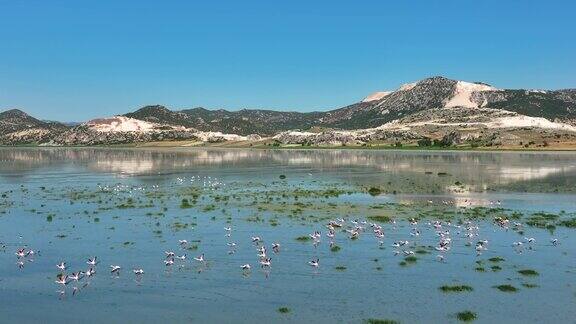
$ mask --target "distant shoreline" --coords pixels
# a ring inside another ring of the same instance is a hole
[[[471,147],[470,145],[462,146],[441,147],[437,146],[424,147],[416,145],[406,145],[399,147],[389,144],[355,145],[344,145],[340,146],[330,145],[320,145],[306,146],[294,144],[278,145],[269,145],[261,143],[247,142],[233,142],[211,143],[183,141],[165,141],[163,142],[155,142],[85,146],[81,145],[63,146],[23,145],[0,145],[0,149],[21,148],[100,148],[135,149],[156,148],[207,148],[230,149],[249,149],[260,150],[264,149],[275,150],[359,150],[392,151],[453,152],[576,152],[576,144],[568,143],[564,146],[553,145],[546,147]]]

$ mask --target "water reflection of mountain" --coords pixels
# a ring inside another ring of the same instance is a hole
[[[215,172],[230,170],[251,172],[263,175],[280,172],[305,173],[321,172],[340,178],[353,178],[363,183],[373,183],[410,180],[415,185],[423,185],[431,180],[431,174],[436,177],[432,181],[438,181],[438,173],[447,173],[451,178],[444,180],[447,185],[453,185],[454,179],[462,183],[471,185],[475,190],[482,190],[490,187],[528,181],[564,178],[576,179],[576,154],[572,153],[480,152],[447,152],[344,150],[271,150],[178,148],[174,149],[121,149],[99,148],[10,148],[0,150],[0,178],[15,179],[40,170],[58,170],[65,166],[79,172],[106,173],[119,176],[144,176],[200,170]]]

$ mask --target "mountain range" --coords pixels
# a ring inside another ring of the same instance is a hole
[[[448,136],[461,142],[466,141],[484,144],[514,143],[524,145],[524,141],[545,143],[554,142],[572,142],[576,133],[576,89],[552,90],[499,89],[482,82],[469,82],[454,80],[443,77],[431,77],[412,83],[405,84],[393,91],[378,91],[353,104],[333,110],[310,112],[291,112],[257,109],[246,109],[235,111],[196,108],[173,111],[161,105],[148,106],[117,116],[100,118],[77,125],[37,120],[19,110],[10,110],[0,113],[0,144],[7,145],[27,144],[70,145],[124,144],[128,143],[173,140],[192,140],[213,142],[232,141],[259,141],[268,138],[283,144],[364,144],[372,142],[414,142],[424,139],[442,139]]]

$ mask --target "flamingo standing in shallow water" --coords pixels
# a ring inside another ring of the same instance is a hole
[[[195,260],[199,262],[205,262],[204,255],[204,254],[203,252],[200,256],[196,257],[194,257],[194,261]]]
[[[62,271],[65,271],[67,269],[66,264],[65,262],[62,262],[56,265],[56,267]]]
[[[120,266],[116,265],[112,265],[110,266],[111,270],[111,273],[119,275],[121,268]]]
[[[318,258],[315,260],[309,261],[308,264],[313,267],[318,268],[319,266],[319,258]]]

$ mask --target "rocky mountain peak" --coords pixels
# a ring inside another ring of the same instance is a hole
[[[0,113],[0,118],[3,119],[24,119],[33,118],[21,110],[17,109],[11,109]]]
[[[155,114],[170,113],[171,111],[167,108],[165,106],[159,105],[148,105],[141,108],[134,112],[134,114],[139,114],[137,113],[146,114]]]

